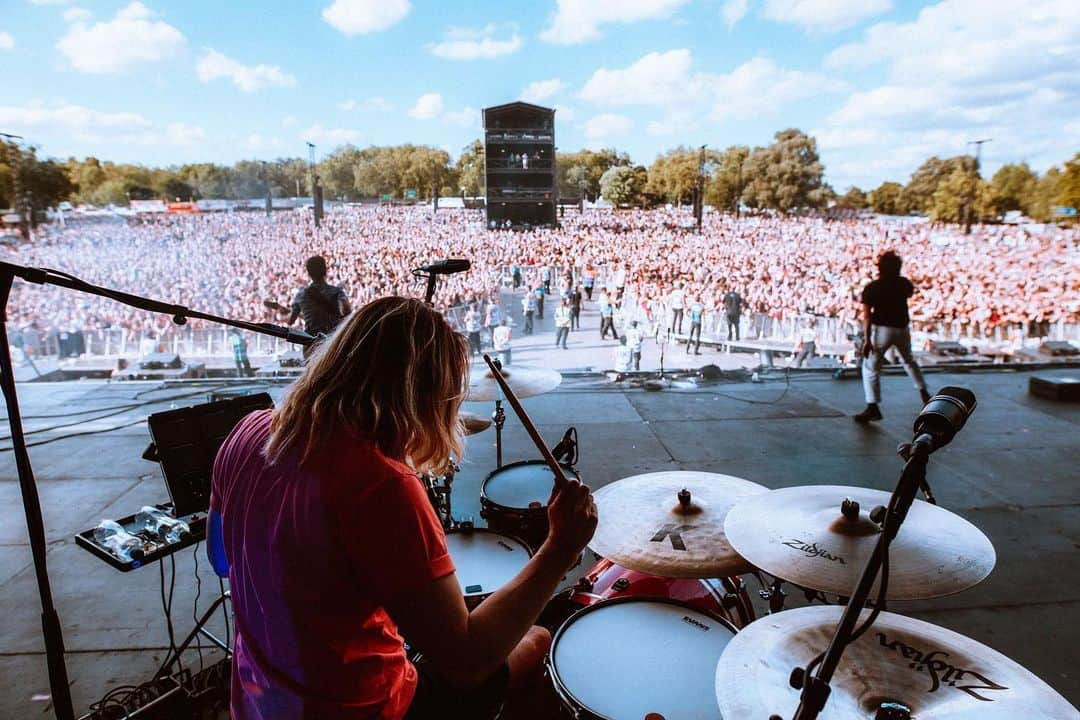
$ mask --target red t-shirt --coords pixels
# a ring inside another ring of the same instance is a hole
[[[232,674],[232,717],[241,720],[400,718],[408,708],[416,688],[416,671],[406,658],[396,625],[383,608],[386,604],[454,571],[442,528],[415,474],[407,466],[383,456],[372,444],[341,432],[318,457],[302,469],[292,456],[270,466],[263,454],[269,435],[272,410],[250,413],[231,432],[215,460],[211,506],[221,514],[237,633]]]

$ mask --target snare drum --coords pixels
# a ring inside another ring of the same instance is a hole
[[[486,519],[489,529],[523,538],[532,549],[537,550],[547,537],[548,531],[547,504],[555,482],[551,471],[544,460],[531,460],[508,464],[488,474],[481,487],[481,516]],[[579,474],[569,466],[563,465],[564,470],[568,476],[580,479]]]
[[[470,610],[474,608],[490,595],[507,583],[523,569],[532,553],[526,544],[514,537],[489,530],[476,528],[472,529],[452,529],[446,533],[447,547],[456,569],[456,573],[462,588],[466,604]]]
[[[666,720],[717,719],[716,667],[722,653],[736,631],[727,621],[683,602],[667,599],[631,597],[606,601],[584,609],[565,622],[554,637],[547,661],[548,673],[567,715],[575,720],[645,718],[653,714]]]
[[[569,600],[572,605],[585,607],[622,597],[645,597],[677,600],[700,610],[720,616],[737,628],[744,627],[755,619],[754,609],[744,583],[739,576],[716,579],[691,579],[665,578],[625,568],[607,559],[600,559],[579,581],[570,592]]]

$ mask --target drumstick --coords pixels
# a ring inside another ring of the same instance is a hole
[[[568,481],[563,469],[556,460],[537,430],[517,398],[488,354],[484,354],[483,359],[489,367],[507,400],[546,462],[553,472],[555,480],[555,488],[559,490],[563,489]]]

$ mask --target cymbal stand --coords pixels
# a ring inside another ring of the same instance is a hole
[[[792,687],[801,690],[800,701],[793,720],[815,720],[824,707],[831,691],[830,682],[846,647],[868,628],[884,605],[878,601],[871,616],[856,630],[859,615],[866,605],[879,572],[884,567],[878,598],[883,602],[887,591],[888,565],[888,546],[895,537],[925,479],[932,441],[929,435],[920,435],[907,450],[907,460],[887,508],[876,509],[870,516],[876,520],[880,517],[882,528],[873,552],[843,613],[826,652],[811,662],[806,668],[798,667],[793,670],[789,681]],[[780,720],[779,716],[773,715],[769,720]]]
[[[496,433],[496,468],[502,468],[502,430],[506,420],[506,415],[502,405],[503,395],[501,387],[497,385],[497,395],[495,401],[495,409],[492,415],[492,418]],[[491,363],[498,373],[502,371],[502,364],[500,360],[492,359]]]

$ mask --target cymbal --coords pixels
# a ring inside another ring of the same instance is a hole
[[[518,365],[502,368],[502,374],[518,399],[542,394],[555,389],[561,382],[562,376],[557,371],[544,368]],[[489,368],[483,362],[471,366],[469,381],[469,385],[466,401],[493,401],[501,396],[500,388]]]
[[[464,412],[459,412],[459,419],[467,436],[477,434],[489,428],[492,424],[492,419],[479,414]]]
[[[781,489],[740,502],[728,514],[723,527],[732,546],[753,565],[770,574],[803,587],[843,596],[851,595],[881,532],[867,515],[876,506],[889,504],[890,493],[871,489],[843,486],[801,486]],[[889,550],[888,598],[900,600],[937,597],[958,592],[981,582],[995,566],[996,555],[990,540],[974,525],[946,509],[916,499]],[[840,507],[846,497],[859,503],[858,519],[845,520]]]
[[[589,547],[601,556],[633,570],[671,578],[717,578],[748,572],[753,568],[727,543],[723,529],[724,518],[730,508],[741,498],[766,493],[768,488],[734,476],[694,471],[666,471],[626,477],[595,490],[594,497],[598,512],[598,525]],[[685,505],[681,500],[679,494],[684,489],[690,492]]]
[[[866,633],[846,648],[831,682],[831,692],[821,716],[822,720],[863,720],[874,717],[881,702],[897,702],[909,708],[911,717],[920,720],[943,720],[949,718],[992,720],[1021,717],[1027,720],[1078,718],[1077,710],[1041,679],[999,652],[944,627],[884,611]],[[800,692],[789,685],[790,671],[803,666],[827,648],[843,608],[838,606],[808,606],[762,617],[739,631],[726,647],[716,669],[716,695],[723,718],[768,718],[772,713],[790,719],[798,706]]]

